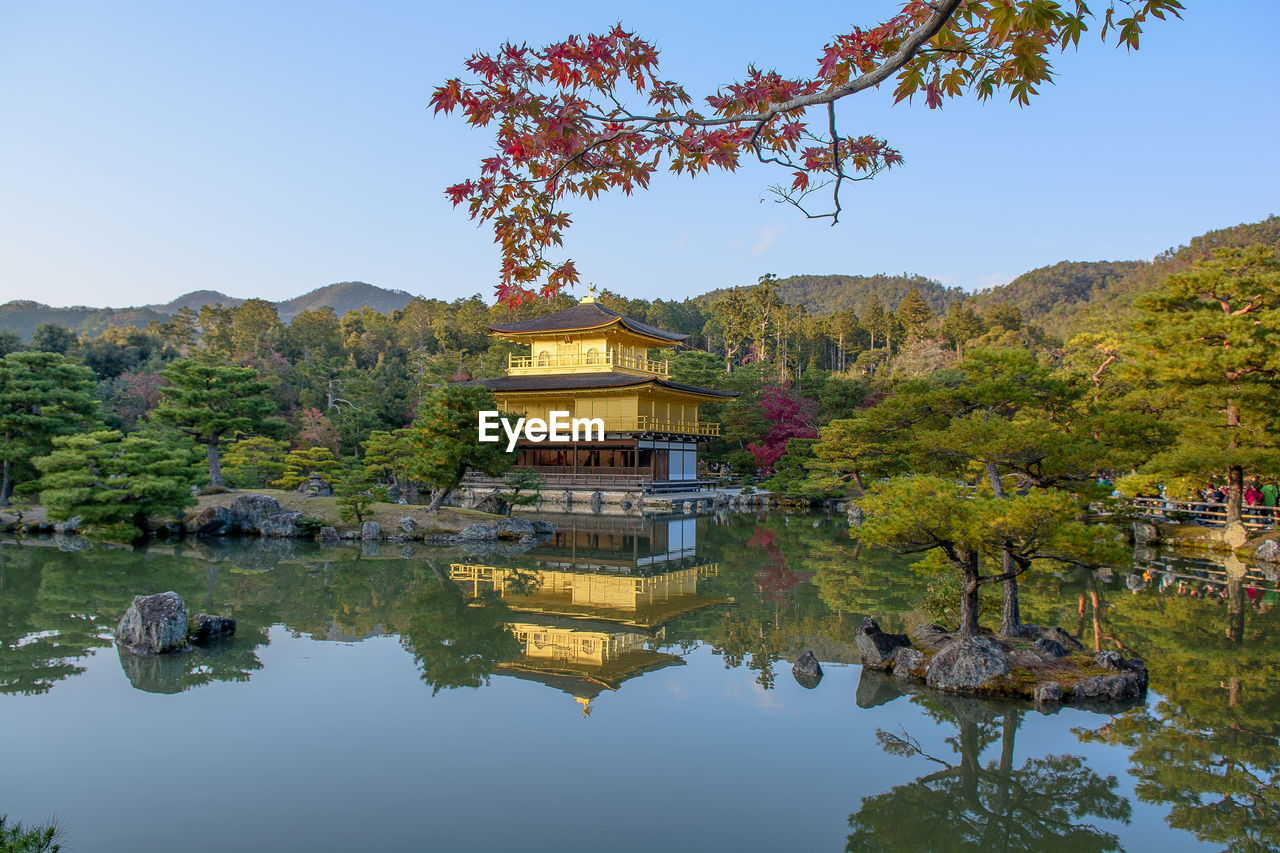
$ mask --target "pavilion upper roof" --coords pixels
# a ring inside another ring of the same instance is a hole
[[[689,335],[669,332],[622,315],[605,307],[592,299],[585,299],[572,307],[550,315],[517,323],[486,326],[489,330],[499,335],[520,336],[534,335],[542,333],[555,334],[601,330],[613,325],[619,326],[633,334],[652,339],[660,343],[671,344],[678,343],[688,339]]]

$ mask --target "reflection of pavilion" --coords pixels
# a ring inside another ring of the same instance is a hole
[[[617,690],[624,681],[650,671],[684,662],[679,656],[658,651],[650,646],[664,637],[664,624],[680,616],[728,600],[698,593],[698,581],[718,574],[718,564],[697,561],[694,519],[663,521],[585,517],[566,520],[552,540],[529,553],[534,565],[517,567],[452,563],[449,576],[474,597],[493,590],[519,617],[506,625],[520,643],[523,658],[498,665],[498,673],[541,682],[573,695],[587,714],[590,702],[604,690]]]

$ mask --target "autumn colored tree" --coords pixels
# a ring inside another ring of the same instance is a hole
[[[797,206],[807,217],[838,221],[845,182],[865,180],[903,162],[899,151],[874,135],[841,132],[837,107],[843,99],[881,86],[892,87],[895,103],[921,97],[930,109],[968,93],[982,102],[1001,92],[1023,105],[1055,76],[1050,55],[1073,46],[1098,18],[1083,2],[1061,3],[1054,0],[904,0],[895,14],[877,25],[840,34],[822,48],[813,75],[791,79],[749,66],[743,80],[720,87],[698,110],[682,84],[661,77],[656,46],[618,25],[602,35],[573,36],[538,49],[509,42],[493,53],[477,52],[465,62],[470,81],[454,78],[435,89],[430,101],[436,113],[460,111],[469,125],[494,129],[494,153],[481,160],[479,175],[446,189],[454,206],[465,206],[472,218],[491,224],[501,250],[500,301],[514,304],[555,294],[580,278],[573,260],[551,260],[546,254],[560,246],[571,219],[562,204],[576,197],[591,199],[609,191],[646,189],[661,164],[676,174],[696,175],[714,169],[734,171],[746,156],[781,169],[787,177],[773,188],[779,200]],[[1102,0],[1099,32],[1132,50],[1149,19],[1179,14],[1178,0]],[[829,207],[817,212],[810,197],[819,192],[829,198]]]
[[[750,443],[747,448],[754,456],[757,467],[771,474],[775,465],[786,451],[789,443],[795,438],[808,439],[818,437],[817,422],[818,407],[815,401],[804,397],[789,387],[774,386],[766,389],[759,406],[769,430],[761,443]]]

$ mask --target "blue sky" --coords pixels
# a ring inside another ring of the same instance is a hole
[[[831,35],[877,20],[890,3],[809,3],[804,14],[763,13],[741,3],[547,4],[518,3],[46,2],[0,0],[0,301],[27,297],[51,304],[123,305],[162,302],[195,288],[281,300],[334,281],[359,280],[446,300],[480,291],[491,299],[498,261],[490,236],[447,203],[442,188],[473,173],[490,140],[455,119],[433,118],[426,105],[434,85],[461,70],[469,53],[511,39],[540,43],[621,23],[659,45],[664,72],[699,94],[738,77],[749,62],[790,74],[806,73]],[[884,135],[905,154],[905,166],[848,192],[842,225],[807,222],[763,193],[777,175],[754,165],[733,175],[657,180],[649,193],[578,205],[565,249],[589,280],[631,296],[679,298],[718,286],[754,282],[760,274],[915,272],[970,289],[1005,282],[1026,270],[1057,261],[1146,258],[1204,231],[1280,212],[1274,48],[1280,5],[1264,0],[1190,0],[1183,22],[1152,25],[1134,55],[1089,42],[1056,62],[1061,77],[1028,108],[954,101],[941,110],[889,105],[887,95],[856,96],[842,106],[844,130]]]

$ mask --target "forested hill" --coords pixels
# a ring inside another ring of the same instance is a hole
[[[914,289],[918,290],[935,314],[942,314],[954,303],[962,301],[966,295],[962,288],[944,286],[938,282],[921,276],[904,273],[899,275],[878,274],[869,276],[853,275],[798,275],[778,279],[775,284],[777,294],[785,303],[803,307],[810,315],[823,316],[850,309],[859,314],[869,294],[875,293],[888,310],[895,310],[902,299]],[[696,298],[709,305],[725,293],[725,289],[716,289]]]
[[[1051,266],[1039,268],[1023,274],[1006,285],[981,291],[971,297],[972,302],[981,309],[997,303],[1010,304],[1018,308],[1024,318],[1044,328],[1070,324],[1072,318],[1093,299],[1117,286],[1120,280],[1142,268],[1145,263],[1137,261],[1108,261],[1086,262],[1063,261]]]
[[[1218,248],[1264,244],[1280,250],[1280,217],[1273,215],[1262,221],[1215,230],[1191,239],[1187,244],[1167,250],[1150,261],[1106,262],[1063,262],[1026,273],[1008,284],[976,293],[972,300],[980,310],[994,303],[1009,303],[1019,308],[1024,319],[1065,340],[1084,330],[1112,327],[1126,319],[1136,297],[1154,288],[1169,275],[1186,269]]]
[[[99,334],[111,326],[145,328],[151,321],[164,322],[183,307],[197,311],[204,305],[221,305],[230,309],[246,301],[211,289],[188,293],[164,304],[114,309],[79,306],[62,308],[50,306],[28,300],[16,300],[0,305],[0,331],[14,331],[25,340],[29,340],[38,326],[48,323],[66,327],[77,333]],[[301,296],[274,304],[281,320],[287,322],[303,311],[330,306],[339,317],[350,310],[367,306],[384,314],[404,308],[414,296],[404,291],[386,289],[362,282],[342,282],[318,288]]]
[[[1008,284],[971,294],[918,275],[797,275],[775,280],[775,293],[786,303],[804,308],[811,317],[822,317],[848,310],[860,315],[867,298],[874,292],[886,309],[893,312],[908,293],[917,289],[936,316],[942,316],[951,305],[966,299],[982,313],[997,303],[1018,307],[1022,319],[1065,341],[1083,330],[1108,328],[1127,321],[1135,297],[1157,286],[1163,278],[1210,254],[1214,248],[1262,244],[1280,248],[1280,217],[1272,216],[1262,221],[1208,232],[1149,261],[1065,261],[1027,272]],[[54,324],[94,337],[112,326],[146,328],[150,322],[165,322],[182,307],[198,311],[203,305],[237,306],[246,301],[217,291],[207,290],[190,292],[166,304],[124,308],[52,307],[24,299],[0,305],[0,332],[15,332],[26,342],[41,324]],[[367,307],[384,314],[407,307],[413,295],[361,282],[340,282],[273,305],[280,319],[287,323],[301,312],[329,306],[339,317],[350,310]],[[707,309],[729,292],[722,287],[684,301],[685,320],[670,315],[683,303],[624,299],[617,309],[696,335],[701,333]]]

